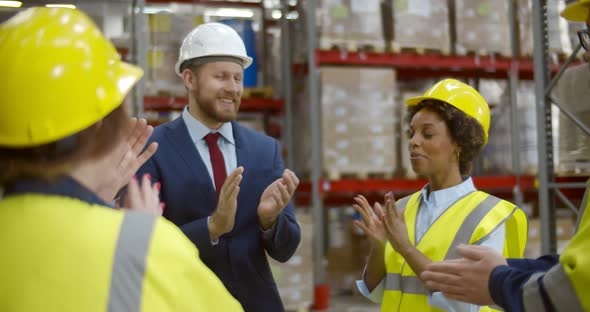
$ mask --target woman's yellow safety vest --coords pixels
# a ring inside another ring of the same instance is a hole
[[[431,261],[439,261],[458,258],[455,249],[460,244],[476,244],[483,240],[502,224],[506,223],[506,233],[504,255],[508,257],[522,257],[526,243],[527,233],[527,222],[526,215],[516,206],[508,202],[480,191],[474,191],[456,201],[434,222],[419,241],[416,240],[416,231],[415,227],[420,200],[420,191],[395,203],[398,209],[405,208],[404,217],[407,225],[410,242]],[[428,293],[422,281],[417,277],[404,258],[387,243],[385,251],[386,276],[384,283],[384,293],[381,311],[442,311],[428,305]]]
[[[157,218],[143,213],[115,210],[68,197],[30,193],[5,197],[0,203],[0,299],[0,311],[58,311],[62,312],[75,311],[99,312],[112,311],[158,312],[173,311],[243,311],[239,303],[229,293],[218,278],[200,261],[197,249],[176,226],[162,218]]]

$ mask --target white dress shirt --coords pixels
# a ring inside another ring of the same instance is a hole
[[[420,204],[417,216],[416,227],[416,238],[418,242],[434,222],[445,211],[456,201],[462,197],[476,190],[471,178],[467,178],[461,183],[455,186],[428,194],[428,184],[421,191],[419,197]],[[479,311],[480,306],[454,300],[448,299],[439,292],[435,292],[428,295],[428,301],[431,306],[447,311],[464,312],[475,312]],[[481,241],[478,245],[491,247],[499,252],[503,252],[505,235],[505,224],[503,224],[496,229],[485,239]],[[357,280],[357,286],[360,292],[366,297],[372,301],[378,303],[382,303],[384,288],[384,279],[370,292],[363,280]]]

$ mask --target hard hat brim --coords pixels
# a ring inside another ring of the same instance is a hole
[[[419,104],[421,102],[425,100],[435,100],[440,101],[440,99],[434,97],[420,96],[418,97],[414,97],[406,99],[405,102],[407,106],[415,106]]]
[[[235,55],[226,54],[226,55],[217,54],[214,56],[222,56],[233,57],[242,60],[242,65],[244,70],[248,68],[253,62],[253,59],[250,57],[246,57]],[[187,60],[179,60],[175,65],[175,70],[176,74],[180,77],[182,77],[182,73],[180,69],[181,65]],[[201,56],[204,57],[206,56]]]
[[[455,106],[439,99],[434,97],[422,96],[418,96],[420,97],[414,97],[406,99],[405,102],[407,106],[415,106],[425,100],[434,100],[443,102],[455,107]],[[484,145],[486,145],[488,141],[488,134],[484,128]],[[483,128],[483,125],[473,117],[469,116],[469,117],[473,119]]]
[[[560,15],[564,18],[570,21],[575,22],[586,22],[587,18],[590,13],[590,1],[580,1],[569,5],[562,11]]]
[[[119,103],[114,103],[115,107],[113,109],[117,107],[122,104],[122,102],[129,92],[137,83],[143,76],[144,72],[140,67],[124,62],[119,62],[119,75],[114,79],[117,83],[118,89],[120,93],[120,98]]]

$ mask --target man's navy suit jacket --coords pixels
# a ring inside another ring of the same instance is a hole
[[[161,201],[167,204],[163,216],[177,225],[198,248],[201,259],[221,280],[229,291],[242,305],[246,311],[269,312],[283,311],[284,309],[268,264],[266,253],[278,261],[285,262],[293,255],[300,241],[300,229],[296,221],[292,204],[288,205],[279,216],[276,225],[275,235],[269,239],[263,237],[257,214],[257,209],[261,195],[266,187],[281,176],[284,169],[279,146],[274,139],[232,122],[238,166],[245,167],[239,193],[235,225],[232,231],[220,237],[218,245],[212,246],[207,225],[207,219],[213,212],[217,205],[216,194],[212,180],[203,161],[190,137],[184,120],[180,117],[172,122],[156,127],[150,141],[159,143],[157,153],[140,168],[138,176],[148,173],[152,175],[152,182],[161,182]]]

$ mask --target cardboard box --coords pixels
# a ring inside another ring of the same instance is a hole
[[[188,15],[165,13],[160,13],[156,14],[147,14],[150,43],[153,45],[176,45],[180,46],[185,36],[197,26],[204,23],[204,15]]]
[[[321,101],[322,109],[322,126],[323,162],[324,170],[330,172],[363,172],[374,173],[393,172],[396,166],[395,151],[395,127],[396,123],[394,94],[395,82],[395,72],[390,69],[322,67],[321,71],[322,93]]]
[[[457,53],[462,54],[469,52],[474,52],[482,54],[499,53],[506,56],[511,55],[510,32],[509,5],[510,1],[502,0],[456,0],[455,21],[457,37],[456,46]]]
[[[270,257],[268,257],[272,272],[284,305],[287,310],[292,310],[307,309],[313,302],[313,259],[312,255],[313,243],[313,222],[310,214],[297,210],[295,214],[301,230],[301,241],[299,246],[294,255],[287,262],[283,263],[276,261]]]
[[[330,49],[330,44],[349,43],[353,47],[359,45],[370,44],[375,46],[380,49],[384,48],[384,43],[381,20],[380,1],[376,0],[354,1],[356,0],[322,0],[319,5],[318,9],[320,16],[320,45]],[[325,38],[326,43],[323,43]]]
[[[449,11],[447,1],[435,0],[409,1],[410,0],[393,0],[394,43],[397,48],[419,48],[439,50],[448,53],[450,49],[451,40],[450,35]]]
[[[512,128],[510,96],[506,80],[484,80],[480,80],[480,92],[491,107],[492,121],[489,134],[489,141],[483,151],[483,169],[485,174],[515,174],[512,161]],[[536,107],[534,89],[534,82],[520,81],[516,92],[517,102],[519,143],[517,155],[520,159],[521,174],[533,175],[537,173],[538,163],[536,112]]]
[[[556,144],[558,148],[556,163],[556,171],[565,174],[586,174],[590,173],[590,137],[583,132],[578,126],[563,114],[559,114],[558,118],[552,119],[558,122]],[[588,64],[578,66],[569,68],[558,82],[557,89],[557,93],[560,105],[571,112],[588,127],[590,127],[590,103],[587,98],[590,98],[590,69]]]
[[[262,115],[258,114],[248,114],[240,113],[238,116],[237,120],[241,125],[259,132],[265,133],[264,121],[264,117]]]
[[[396,113],[395,90],[395,72],[390,69],[321,67],[321,105],[322,153],[323,170],[326,174],[339,173],[349,174],[390,173],[396,169],[396,140],[399,117]],[[311,167],[311,140],[310,105],[307,93],[307,78],[300,78],[295,81],[294,94],[298,95],[294,106],[293,115],[294,124],[297,130],[294,134],[294,145],[298,147],[294,152],[295,167],[300,171],[309,172]]]
[[[537,258],[542,256],[541,249],[542,240],[541,239],[541,226],[540,219],[537,218],[529,220],[529,225],[527,245],[525,248],[525,258]],[[557,253],[561,253],[574,235],[575,225],[575,220],[571,218],[558,218],[556,222]]]
[[[575,220],[571,218],[559,218],[555,221],[556,225],[556,234],[557,240],[565,241],[569,240],[573,237],[574,233],[575,225]],[[528,238],[528,242],[541,242],[541,224],[540,219],[536,218],[529,220]]]
[[[173,45],[162,45],[149,47],[147,54],[147,65],[148,69],[146,75],[146,87],[145,89],[146,95],[165,95],[186,96],[186,91],[182,79],[176,75],[174,68],[178,57],[178,47]]]
[[[352,294],[357,292],[356,281],[360,279],[370,251],[370,243],[366,235],[359,235],[353,223],[353,218],[351,213],[342,208],[335,208],[329,213],[330,239],[330,243],[326,254],[327,262],[326,270],[327,280],[331,290],[335,293],[346,294]]]
[[[548,48],[550,53],[567,54],[572,52],[571,37],[575,37],[575,42],[577,42],[577,36],[570,34],[569,29],[568,22],[559,15],[561,11],[565,8],[566,4],[564,0],[548,0],[546,5],[547,9],[547,18]],[[518,0],[518,17],[520,37],[520,43],[521,55],[526,56],[532,56],[534,48],[533,35],[533,19],[532,0]],[[581,22],[579,26],[586,27]]]
[[[524,254],[524,258],[526,258],[535,259],[540,257],[543,256],[541,244],[540,242],[529,242],[531,243],[527,243]],[[562,253],[569,243],[570,240],[558,240],[557,243],[557,253],[560,254]]]

